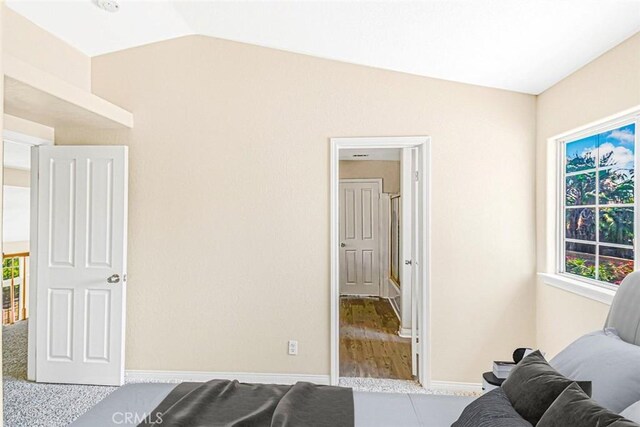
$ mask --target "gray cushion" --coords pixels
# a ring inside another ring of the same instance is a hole
[[[618,337],[614,329],[607,329],[585,335],[571,344],[551,360],[550,364],[559,372],[569,378],[576,380],[590,380],[592,384],[592,397],[596,402],[615,413],[619,413],[633,403],[640,400],[640,347],[625,342]]]
[[[640,271],[630,274],[622,281],[612,303],[605,327],[612,327],[616,329],[622,340],[635,345],[640,345],[640,310],[637,308],[640,307]]]
[[[502,388],[497,388],[485,394],[471,403],[465,408],[460,417],[451,427],[531,427],[531,424],[522,418],[514,409]]]
[[[503,390],[516,411],[526,420],[535,426],[544,413],[555,400],[573,381],[565,377],[552,368],[544,358],[538,349],[519,362],[502,385]],[[590,395],[590,382],[581,382],[580,386]]]
[[[600,406],[586,395],[576,383],[573,383],[562,392],[545,413],[537,425],[537,427],[586,427],[590,426],[599,427],[638,427],[638,425]]]
[[[640,423],[640,401],[638,401],[628,407],[619,414],[627,419],[628,419],[637,423]]]

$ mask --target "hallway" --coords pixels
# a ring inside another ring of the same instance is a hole
[[[355,297],[345,296],[340,298],[340,369],[339,376],[344,377],[356,377],[377,378],[411,380],[411,349],[410,338],[402,338],[397,335],[399,327],[399,321],[387,299],[371,297]]]

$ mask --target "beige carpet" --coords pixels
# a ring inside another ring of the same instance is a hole
[[[39,426],[48,427],[66,426],[116,389],[114,387],[33,383],[26,380],[27,366],[27,329],[28,321],[21,321],[13,325],[3,326],[3,351],[4,427],[35,427]]]

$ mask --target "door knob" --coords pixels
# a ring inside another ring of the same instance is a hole
[[[341,242],[340,245],[340,247],[344,247],[343,248],[347,245],[343,242]]]
[[[120,276],[117,274],[113,274],[113,275],[107,278],[107,283],[112,284],[116,284],[120,282]]]

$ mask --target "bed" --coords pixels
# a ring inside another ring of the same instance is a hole
[[[255,385],[218,380],[211,383],[184,383],[180,385],[160,383],[128,384],[118,389],[73,423],[74,427],[95,427],[119,425],[153,425],[151,418],[144,420],[145,415],[150,417],[180,401],[185,394],[176,395],[176,390],[181,387],[189,390],[210,388],[211,390],[243,387],[250,393],[284,396],[290,391],[299,388],[310,390],[311,400],[316,392],[315,400],[304,401],[295,396],[290,399],[288,409],[305,410],[311,406],[317,412],[304,422],[266,423],[241,422],[237,423],[170,422],[162,425],[326,425],[330,426],[347,425],[374,427],[396,426],[400,427],[421,426],[425,427],[460,426],[534,426],[521,417],[512,398],[506,396],[503,387],[486,394],[482,398],[421,394],[398,394],[352,391],[345,389],[299,383],[295,386]],[[613,390],[627,400],[624,404],[617,398],[609,402],[620,407],[609,408],[613,413],[627,415],[634,406],[640,413],[640,356],[630,356],[633,363],[638,363],[637,368],[626,364],[623,372],[615,372],[617,363],[611,363],[609,367],[588,367],[590,360],[599,360],[598,341],[625,347],[626,351],[636,352],[640,350],[640,272],[634,272],[623,281],[615,297],[603,330],[582,337],[565,349],[569,365],[563,362],[562,353],[550,362],[557,371],[577,382],[582,374],[589,383],[593,380],[594,400],[608,403],[608,394]],[[215,392],[214,399],[201,398],[173,411],[179,413],[202,411],[205,405],[213,412],[223,410],[225,400],[217,400],[222,404],[210,403],[219,397]],[[341,393],[348,390],[348,398],[335,398],[333,392]],[[607,339],[608,331],[615,331],[615,340]],[[296,415],[287,414],[285,410],[284,418],[295,419]],[[629,381],[628,390],[623,392],[624,383]],[[619,375],[612,384],[610,375]],[[636,425],[637,424],[602,424],[604,425]],[[242,405],[243,397],[237,400]]]
[[[475,398],[471,397],[436,395],[366,392],[353,391],[353,413],[355,426],[381,427],[396,426],[416,427],[421,426],[435,427],[450,426],[458,417],[462,411]],[[72,426],[76,427],[127,426],[136,425],[165,399],[177,384],[157,383],[145,383],[143,384],[127,384],[111,394],[74,422]]]
[[[640,427],[640,272],[634,272],[626,277],[620,285],[613,300],[603,329],[589,333],[577,339],[548,362],[540,351],[535,351],[520,361],[500,387],[485,394],[467,406],[452,427],[597,427]]]

